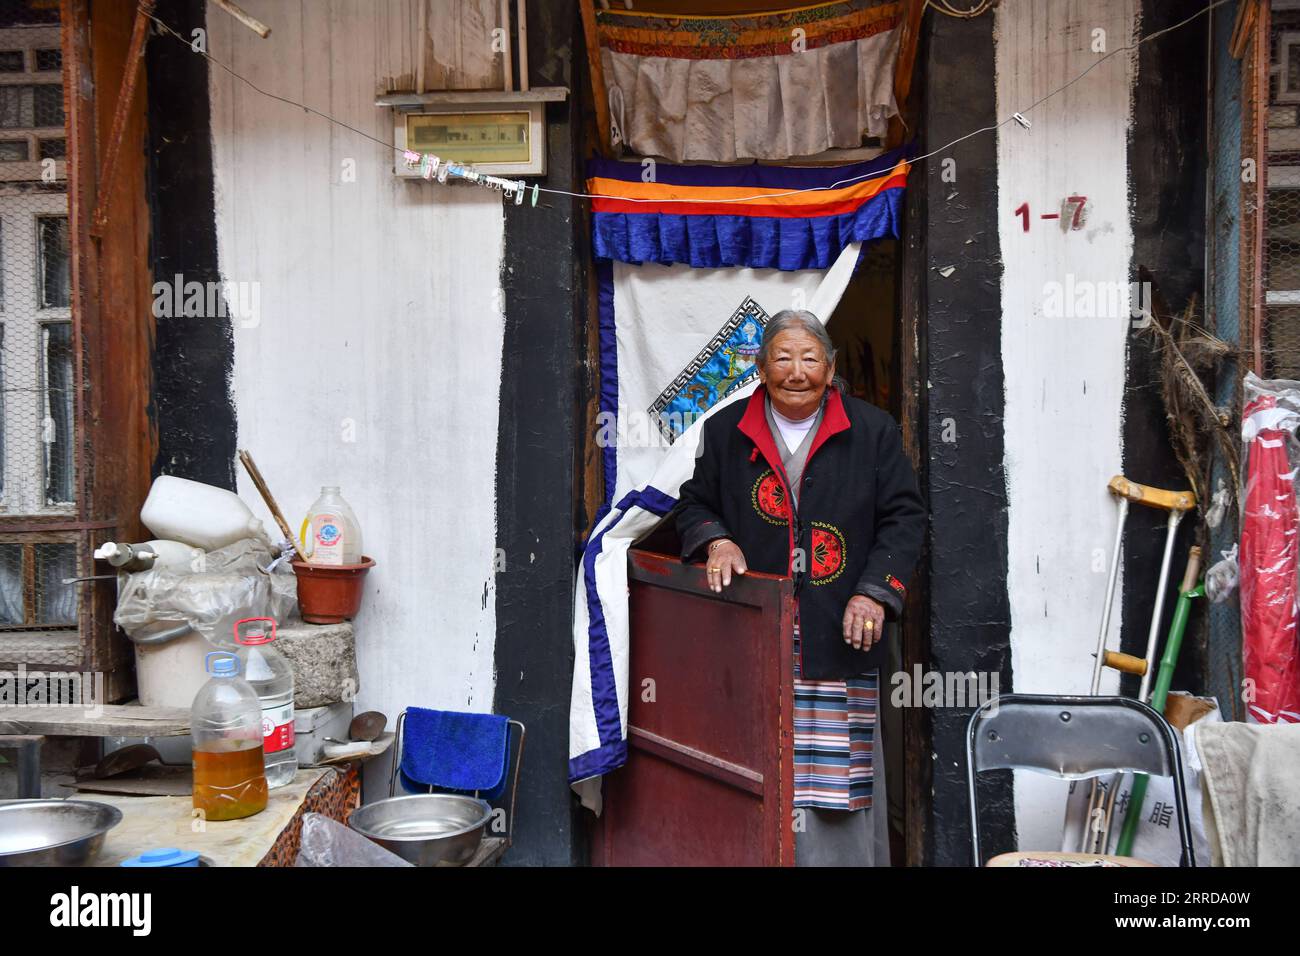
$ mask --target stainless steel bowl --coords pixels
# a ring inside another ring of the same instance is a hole
[[[416,794],[385,799],[361,807],[350,813],[349,824],[353,829],[416,866],[459,866],[469,862],[479,848],[486,825],[492,814],[492,807],[484,800],[466,796],[446,794]]]
[[[85,800],[30,799],[0,801],[0,867],[37,866],[76,866],[86,864],[101,850],[107,832],[121,822],[122,814],[118,809],[108,804]]]

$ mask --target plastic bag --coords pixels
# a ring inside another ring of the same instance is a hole
[[[198,558],[193,568],[181,571],[156,568],[119,578],[119,596],[113,621],[130,635],[148,624],[163,621],[184,621],[211,643],[233,647],[233,630],[236,620],[249,617],[270,616],[284,622],[296,609],[296,579],[292,569],[283,563],[268,573],[262,570],[276,557],[264,544],[247,538]]]
[[[1300,521],[1295,484],[1300,451],[1295,432],[1300,425],[1300,382],[1285,380],[1264,381],[1249,372],[1246,377],[1242,427],[1243,447],[1243,501],[1239,563],[1240,595],[1243,648],[1244,699],[1250,719],[1265,723],[1300,721],[1300,649],[1297,645],[1300,610],[1296,604],[1300,588]]]
[[[1211,602],[1217,604],[1227,601],[1235,591],[1239,582],[1238,545],[1234,544],[1231,549],[1221,552],[1221,560],[1210,567],[1205,574],[1205,587],[1206,593]]]
[[[299,853],[294,867],[412,867],[411,863],[383,848],[366,837],[333,819],[316,813],[306,813],[303,818]]]

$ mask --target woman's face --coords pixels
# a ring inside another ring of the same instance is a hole
[[[834,374],[834,362],[827,362],[820,341],[803,329],[789,329],[777,334],[769,348],[766,364],[760,368],[760,379],[765,384],[775,409],[788,418],[799,420],[815,413]]]

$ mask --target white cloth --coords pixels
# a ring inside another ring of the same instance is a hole
[[[575,657],[570,716],[570,778],[585,805],[599,814],[599,787],[580,784],[585,777],[596,777],[617,765],[619,752],[626,753],[628,660],[627,550],[655,526],[674,504],[681,485],[693,474],[702,421],[714,410],[749,397],[757,380],[757,374],[706,411],[670,445],[652,442],[645,447],[617,445],[617,479],[612,508],[593,529],[578,570],[575,594]],[[617,321],[619,407],[644,417],[644,412],[711,339],[742,298],[759,296],[767,314],[794,306],[806,308],[825,321],[834,309],[855,269],[860,245],[849,244],[829,270],[807,272],[737,269],[703,270],[680,266],[614,264],[614,298]],[[633,433],[620,426],[620,442]],[[658,434],[651,427],[640,434]]]
[[[832,148],[860,147],[863,136],[884,137],[890,117],[898,113],[893,88],[900,27],[874,35],[779,56],[726,59],[673,59],[601,50],[602,62],[612,110],[623,140],[639,155],[682,161],[732,162],[745,159],[779,160],[814,155]]]
[[[793,451],[799,448],[806,435],[816,420],[816,411],[801,420],[790,419],[781,414],[773,404],[771,408],[772,414],[782,438],[788,450]]]
[[[628,492],[649,482],[666,458],[677,436],[666,433],[654,408],[664,395],[691,391],[702,355],[731,329],[737,330],[752,319],[755,336],[748,352],[732,356],[738,373],[756,380],[756,369],[751,368],[766,317],[814,300],[829,271],[823,270],[782,271],[777,269],[693,268],[685,264],[663,265],[655,263],[632,264],[617,262],[612,264],[617,366],[617,428],[611,436],[602,416],[598,443],[603,449],[613,438],[617,475],[610,501],[617,504]],[[838,262],[855,262],[860,245],[851,244]],[[703,396],[692,411],[701,416],[711,407]],[[674,496],[677,488],[655,487]],[[838,300],[838,292],[829,302],[832,309]]]
[[[1234,722],[1196,725],[1195,744],[1206,795],[1204,819],[1214,854],[1213,865],[1235,867],[1281,866],[1294,867],[1300,863],[1300,724],[1261,724]]]

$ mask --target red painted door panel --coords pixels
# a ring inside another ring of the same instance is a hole
[[[752,573],[739,578],[720,596],[708,590],[704,567],[683,565],[675,558],[633,549],[629,556],[630,619],[629,754],[627,765],[604,778],[604,806],[592,862],[605,865],[793,865],[793,841],[789,808],[792,798],[792,636],[793,602],[790,579]]]

